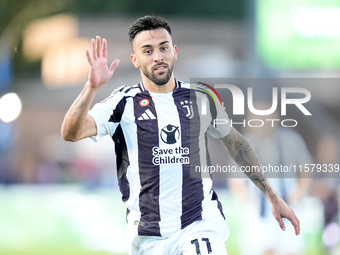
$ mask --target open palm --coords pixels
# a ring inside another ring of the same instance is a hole
[[[90,69],[88,77],[88,80],[92,88],[97,88],[109,80],[112,76],[119,63],[119,59],[114,60],[109,68],[107,62],[107,42],[104,38],[101,44],[101,38],[97,35],[96,39],[92,39],[91,42],[92,54],[92,58],[88,49],[86,49],[86,54],[88,62],[90,65]]]

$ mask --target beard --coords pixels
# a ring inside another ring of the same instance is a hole
[[[174,61],[172,61],[171,64],[170,68],[169,65],[164,63],[160,63],[155,66],[151,68],[151,71],[147,70],[147,68],[143,67],[141,67],[141,69],[144,75],[150,80],[157,85],[161,86],[164,85],[170,80],[174,66]],[[165,65],[167,69],[167,72],[165,76],[161,77],[157,77],[157,76],[153,71],[155,67],[160,65]]]

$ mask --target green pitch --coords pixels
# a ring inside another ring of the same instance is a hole
[[[79,186],[57,186],[53,187],[25,186],[17,186],[5,188],[0,186],[0,255],[125,255],[127,251],[125,212],[125,208],[118,189],[88,191]],[[231,232],[226,245],[229,254],[235,255],[239,254],[238,249],[237,235],[242,222],[240,215],[241,206],[228,192],[221,190],[219,194]],[[307,249],[305,254],[312,255],[322,255],[320,233],[306,235]]]

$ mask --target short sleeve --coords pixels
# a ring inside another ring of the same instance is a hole
[[[213,137],[217,139],[222,138],[226,136],[230,133],[231,129],[231,124],[227,113],[226,112],[225,107],[220,104],[215,104],[216,110],[216,116],[212,121],[208,128],[208,133]]]
[[[95,104],[93,108],[88,112],[93,118],[95,122],[97,129],[97,134],[94,136],[90,137],[92,140],[97,141],[104,136],[108,135],[112,137],[116,129],[119,124],[120,123],[111,117],[113,116],[117,106],[122,99],[122,97],[120,93],[113,93],[111,96],[99,103]]]
[[[212,119],[207,131],[211,136],[217,139],[222,138],[229,134],[231,130],[231,124],[228,115],[221,99],[217,92],[214,88],[207,84],[203,83],[197,83],[194,88],[198,91],[203,92],[208,102],[210,111],[210,115]]]

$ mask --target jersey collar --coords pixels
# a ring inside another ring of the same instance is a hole
[[[175,87],[173,91],[174,91],[181,87],[181,82],[179,81],[175,78]],[[138,85],[140,89],[143,93],[144,90],[145,92],[146,90],[142,81],[138,83]]]

